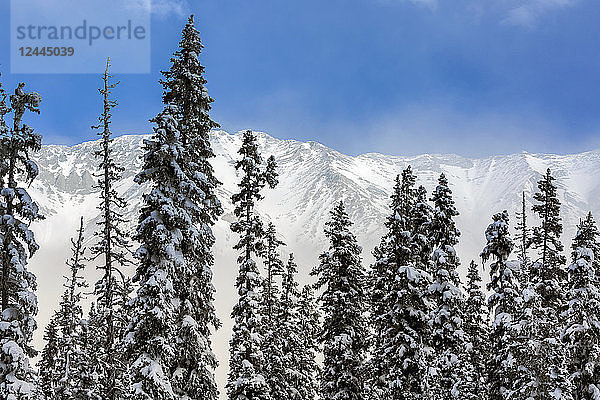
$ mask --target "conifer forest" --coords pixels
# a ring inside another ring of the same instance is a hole
[[[282,179],[275,156],[262,153],[254,131],[244,131],[235,164],[237,188],[231,195],[235,220],[229,224],[237,260],[237,276],[230,278],[237,295],[233,309],[225,394],[215,380],[215,370],[221,362],[214,351],[213,333],[222,327],[215,308],[213,225],[223,216],[220,170],[213,165],[215,154],[208,134],[220,125],[209,117],[213,100],[206,89],[205,68],[200,61],[203,45],[191,15],[162,74],[162,110],[152,118],[153,134],[144,141],[142,165],[134,182],[147,188],[133,222],[126,216],[127,201],[115,187],[127,167],[114,158],[111,119],[119,111],[116,93],[118,82],[107,59],[98,94],[98,120],[90,122],[98,136],[94,181],[99,217],[92,232],[87,228],[83,217],[69,244],[71,256],[59,273],[64,275],[64,290],[47,326],[37,326],[36,275],[28,269],[28,262],[40,248],[31,227],[45,218],[28,188],[40,172],[33,157],[41,149],[42,137],[28,122],[34,114],[44,113],[42,96],[22,82],[14,89],[0,85],[0,400],[216,400],[224,394],[231,400],[600,400],[600,235],[592,212],[581,216],[574,238],[564,238],[557,184],[561,180],[550,169],[540,178],[532,196],[523,194],[516,215],[500,208],[490,218],[478,260],[462,260],[455,249],[461,239],[451,181],[442,173],[433,189],[417,185],[417,174],[408,165],[389,188],[388,217],[379,223],[385,233],[374,250],[359,247],[353,222],[342,195],[326,205],[330,211],[322,236],[329,244],[318,257],[319,265],[298,265],[293,248],[287,248],[275,222],[264,220],[256,207]],[[35,329],[44,330],[44,348],[34,348],[32,340]],[[98,268],[101,279],[89,283],[84,272],[88,268]],[[299,270],[309,268],[312,281],[307,283],[298,278]],[[363,260],[367,251],[375,261],[368,266]],[[468,270],[465,280],[458,272]]]

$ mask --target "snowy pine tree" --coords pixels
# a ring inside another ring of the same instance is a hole
[[[34,372],[29,363],[29,358],[34,357],[37,353],[30,344],[36,325],[35,317],[38,311],[37,299],[35,293],[37,284],[35,275],[27,270],[27,261],[39,248],[29,227],[31,223],[42,219],[37,206],[20,182],[31,184],[38,174],[37,165],[30,158],[30,153],[41,149],[41,136],[22,120],[27,111],[38,113],[41,96],[34,92],[26,93],[23,89],[26,84],[20,83],[9,98],[10,106],[6,102],[7,96],[0,83],[0,302],[2,309],[0,325],[0,398],[10,400],[31,400],[35,392],[34,381]],[[7,124],[6,117],[12,112],[12,127]]]
[[[461,378],[464,361],[461,352],[465,345],[464,334],[462,327],[462,303],[464,299],[460,288],[461,284],[457,269],[460,262],[454,247],[458,242],[459,233],[453,218],[458,215],[446,177],[441,173],[438,184],[431,198],[435,206],[431,223],[431,231],[433,242],[436,247],[432,256],[433,265],[432,270],[433,281],[428,290],[429,296],[433,303],[433,309],[430,315],[431,333],[431,342],[435,355],[433,366],[435,371],[435,375],[432,380],[431,397],[436,400],[457,398],[462,398],[461,387]]]
[[[55,314],[50,320],[44,331],[43,338],[46,344],[41,352],[41,359],[38,365],[40,373],[39,376],[38,387],[44,397],[42,399],[48,400],[56,398],[55,389],[58,386],[63,375],[59,365],[56,355],[60,354],[59,333],[60,329],[58,319]]]
[[[519,277],[521,285],[524,286],[528,284],[530,260],[529,258],[528,251],[530,244],[530,230],[527,224],[526,202],[525,197],[525,191],[522,194],[522,207],[521,211],[516,213],[517,221],[516,229],[517,233],[515,239],[518,251],[517,257],[520,262],[520,268]]]
[[[557,197],[557,189],[553,182],[555,179],[548,168],[546,175],[538,183],[539,192],[535,193],[533,198],[537,202],[532,208],[541,221],[540,225],[533,228],[531,238],[532,248],[538,252],[538,258],[530,267],[529,280],[534,296],[532,320],[532,336],[534,349],[531,350],[541,356],[531,359],[531,369],[534,375],[529,394],[533,399],[547,399],[566,400],[571,399],[569,382],[566,374],[564,349],[560,341],[561,314],[565,308],[566,272],[564,268],[565,258],[562,254],[563,248],[560,238],[562,227],[560,216],[560,202]]]
[[[362,400],[366,398],[364,377],[368,334],[365,317],[366,305],[365,288],[366,274],[362,265],[360,255],[361,249],[358,245],[355,237],[349,229],[352,224],[341,201],[331,213],[331,220],[326,223],[325,234],[330,241],[329,250],[320,256],[320,265],[313,269],[312,274],[318,277],[315,287],[323,290],[319,299],[324,316],[324,320],[320,336],[324,354],[323,371],[320,388],[321,398],[341,400]]]
[[[275,280],[276,276],[282,276],[284,272],[284,265],[278,253],[278,247],[286,244],[277,238],[277,233],[273,224],[269,223],[264,235],[264,261],[266,273],[266,278],[263,282],[262,298],[264,305],[264,315],[268,324],[272,322],[274,317],[279,313],[277,306],[279,299],[279,292]]]
[[[273,224],[269,223],[264,235],[264,251],[263,255],[266,273],[266,277],[263,281],[261,296],[262,304],[260,309],[262,332],[262,350],[265,360],[264,374],[270,389],[271,397],[275,399],[282,398],[288,398],[289,392],[288,388],[289,382],[285,373],[284,348],[286,341],[282,317],[282,306],[279,292],[275,278],[283,275],[285,268],[278,253],[278,247],[285,244],[277,238],[277,233]]]
[[[184,267],[185,262],[182,255],[182,231],[187,226],[189,218],[182,205],[186,200],[185,193],[182,193],[183,182],[179,158],[183,150],[176,119],[177,112],[174,106],[167,107],[153,120],[155,124],[154,135],[151,139],[144,142],[144,164],[136,179],[139,184],[148,183],[152,186],[150,192],[144,195],[144,201],[138,223],[136,238],[140,243],[137,255],[139,261],[134,279],[139,285],[135,298],[131,301],[132,317],[126,338],[127,351],[131,370],[133,399],[154,399],[158,400],[175,399],[171,381],[175,352],[176,295],[173,282],[176,278],[175,274]]]
[[[406,399],[420,398],[427,393],[425,376],[427,372],[427,364],[424,340],[429,308],[422,293],[427,289],[431,278],[422,268],[420,257],[413,254],[413,250],[419,250],[413,243],[416,222],[412,217],[413,212],[418,215],[415,209],[417,205],[417,193],[414,188],[416,178],[409,165],[397,179],[392,197],[391,214],[385,223],[388,230],[375,254],[380,253],[372,272],[375,290],[371,300],[374,307],[372,313],[372,324],[375,330],[371,372],[372,376],[372,397],[386,399],[401,396]]]
[[[121,176],[123,168],[116,164],[112,156],[110,123],[111,124],[111,109],[117,105],[116,101],[110,99],[111,90],[119,83],[111,83],[112,75],[109,74],[110,61],[108,59],[103,77],[103,88],[99,89],[103,99],[103,111],[99,118],[99,125],[92,127],[99,130],[98,134],[101,138],[100,147],[94,154],[100,159],[97,188],[100,192],[100,212],[99,230],[93,233],[97,240],[91,251],[94,259],[101,258],[101,262],[98,268],[104,274],[96,284],[94,292],[97,298],[97,318],[95,322],[102,333],[102,337],[96,338],[97,363],[96,370],[99,375],[95,392],[106,400],[126,399],[129,389],[124,383],[124,376],[126,372],[126,361],[120,348],[119,338],[122,334],[117,320],[121,311],[115,301],[122,288],[121,284],[123,276],[121,267],[128,263],[129,247],[128,239],[123,227],[126,222],[123,217],[123,210],[126,206],[125,200],[117,192],[115,187]]]
[[[318,337],[320,329],[320,316],[313,289],[311,285],[305,285],[300,294],[298,305],[299,328],[301,348],[297,356],[299,368],[301,375],[298,380],[298,399],[302,399],[313,400],[318,399],[321,370],[317,362],[316,357],[319,352],[319,341]]]
[[[468,268],[467,279],[467,298],[464,304],[464,320],[463,327],[466,337],[467,345],[465,351],[465,372],[466,372],[463,397],[465,399],[478,399],[483,400],[487,398],[485,366],[489,355],[488,348],[489,344],[489,334],[486,301],[485,295],[483,291],[478,265],[472,260]]]
[[[175,107],[171,115],[177,121],[178,139],[181,147],[177,159],[179,171],[174,172],[185,174],[180,191],[187,198],[177,204],[189,219],[181,229],[181,254],[184,262],[179,263],[172,282],[178,301],[178,306],[175,333],[175,355],[172,376],[173,391],[180,398],[216,400],[219,395],[213,373],[218,364],[211,347],[211,329],[220,327],[213,304],[215,291],[212,281],[214,259],[212,249],[215,239],[211,228],[223,211],[215,189],[220,185],[210,161],[215,155],[210,143],[209,131],[218,126],[209,116],[213,99],[208,95],[204,70],[198,58],[203,48],[198,30],[194,27],[194,18],[192,14],[183,29],[179,49],[174,53],[169,70],[163,72],[164,102],[166,108]]]
[[[508,261],[514,246],[509,230],[509,214],[505,211],[493,216],[493,221],[486,230],[485,234],[487,243],[481,254],[484,263],[489,260],[493,260],[490,266],[490,282],[487,288],[492,292],[488,301],[490,311],[493,317],[489,340],[490,348],[490,357],[488,361],[489,395],[489,400],[499,400],[513,397],[522,399],[521,387],[527,384],[527,375],[523,375],[523,357],[521,344],[518,313],[522,300],[519,286],[518,273]]]
[[[280,387],[275,389],[271,386],[273,398],[283,398],[293,400],[315,399],[318,392],[318,385],[316,380],[318,371],[318,367],[316,363],[316,336],[318,332],[318,316],[316,312],[316,306],[312,301],[310,292],[300,292],[298,283],[296,280],[297,266],[291,253],[285,268],[282,281],[282,289],[279,315],[276,319],[275,327],[280,338],[279,342],[282,347],[278,350],[281,354],[283,371]]]
[[[432,254],[434,247],[434,242],[432,229],[433,209],[427,200],[427,194],[426,190],[423,186],[419,186],[416,191],[416,201],[411,213],[413,231],[411,238],[411,242],[413,261],[420,268],[424,271],[429,273],[433,270]]]
[[[89,310],[87,319],[82,320],[82,330],[80,335],[83,352],[82,357],[82,371],[79,377],[80,382],[79,386],[83,394],[82,398],[88,400],[104,400],[99,390],[101,376],[100,371],[102,354],[97,351],[104,345],[102,339],[104,336],[104,332],[101,315],[97,311],[96,303],[92,303]]]
[[[84,268],[84,254],[83,237],[84,229],[82,216],[77,233],[77,239],[71,239],[72,247],[72,257],[67,261],[67,265],[70,269],[70,275],[66,277],[65,290],[60,303],[45,331],[44,339],[47,343],[42,352],[42,357],[39,364],[40,378],[42,389],[48,399],[62,400],[73,399],[86,399],[86,393],[82,389],[81,376],[86,373],[85,350],[82,340],[83,321],[83,310],[81,305],[82,295],[82,289],[88,286],[81,274]]]
[[[598,242],[598,230],[592,214],[590,212],[585,220],[581,221],[572,245],[572,262],[569,268],[569,280],[567,296],[568,308],[565,313],[565,322],[562,334],[567,347],[567,364],[570,377],[573,383],[573,400],[596,400],[600,398],[600,255],[600,246]]]
[[[232,196],[232,201],[235,206],[234,212],[238,221],[231,224],[231,230],[241,236],[234,249],[242,251],[238,258],[239,272],[236,283],[239,299],[232,312],[234,323],[232,337],[230,344],[230,367],[227,385],[228,399],[233,400],[261,400],[270,399],[269,387],[264,375],[265,356],[262,352],[262,321],[260,313],[261,297],[258,291],[262,283],[254,257],[262,255],[264,251],[264,228],[260,217],[255,210],[256,202],[263,198],[261,191],[267,184],[273,189],[277,183],[274,160],[271,156],[267,162],[266,168],[262,168],[263,160],[259,152],[256,137],[252,131],[246,131],[243,135],[242,146],[238,152],[241,157],[236,163],[236,170],[241,171],[242,177],[238,187],[240,191]]]

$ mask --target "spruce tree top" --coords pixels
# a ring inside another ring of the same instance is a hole
[[[191,15],[182,32],[182,38],[179,44],[179,49],[173,54],[170,70],[161,72],[165,78],[161,83],[164,87],[163,104],[174,104],[178,106],[183,118],[181,127],[183,143],[187,144],[187,138],[198,131],[207,135],[210,130],[219,126],[216,122],[212,121],[208,115],[213,99],[209,96],[205,86],[207,82],[204,76],[204,68],[198,59],[203,47],[198,30],[194,27],[194,16]],[[205,150],[212,154],[203,154],[207,158],[213,156],[210,146],[205,146]]]
[[[538,192],[534,194],[533,199],[538,202],[531,208],[539,217],[542,225],[534,227],[531,241],[533,248],[539,251],[541,264],[547,267],[561,265],[566,262],[565,257],[560,253],[564,250],[560,239],[563,229],[560,216],[560,202],[557,196],[557,188],[554,183],[555,179],[551,174],[550,169],[547,169],[546,175],[538,182]]]
[[[579,223],[577,233],[572,244],[572,262],[569,268],[569,286],[572,288],[582,288],[586,287],[597,280],[600,272],[599,268],[600,262],[600,245],[597,240],[599,233],[594,219],[590,211],[585,219]]]
[[[433,233],[434,241],[437,246],[444,245],[453,246],[457,244],[460,233],[457,229],[453,218],[459,214],[455,207],[455,203],[452,197],[452,192],[448,186],[448,182],[443,172],[438,179],[438,184],[432,195],[431,199],[434,204],[434,214],[432,222],[431,232]]]

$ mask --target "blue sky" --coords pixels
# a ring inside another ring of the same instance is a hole
[[[568,153],[600,148],[600,2],[593,0],[427,0],[230,1],[158,0],[154,5],[152,20],[152,74],[126,74],[118,76],[121,83],[114,93],[120,104],[114,112],[114,134],[152,132],[148,120],[160,110],[159,70],[168,68],[170,54],[175,50],[188,13],[194,13],[205,47],[201,60],[206,67],[209,94],[215,99],[212,116],[228,132],[253,128],[283,139],[315,140],[350,155],[372,151],[400,155],[433,152],[478,156],[522,151]],[[47,74],[43,75],[9,74],[9,1],[0,0],[0,69],[4,85],[10,89],[20,80],[43,95],[42,114],[29,121],[44,136],[45,143],[71,144],[95,138],[90,126],[95,123],[101,105],[96,89],[100,82],[98,75]]]

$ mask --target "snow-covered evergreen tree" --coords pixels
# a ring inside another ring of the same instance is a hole
[[[427,200],[427,194],[426,190],[423,186],[419,186],[416,191],[416,201],[411,212],[412,224],[413,230],[411,240],[413,262],[426,272],[431,272],[433,263],[431,258],[434,247],[434,242],[432,229],[433,209]]]
[[[303,372],[299,360],[300,352],[302,349],[299,310],[299,296],[300,298],[299,286],[296,280],[297,268],[293,255],[291,253],[282,273],[281,294],[278,305],[277,314],[269,325],[273,331],[277,332],[280,347],[277,352],[280,357],[281,370],[278,379],[281,383],[279,388],[274,388],[271,382],[271,394],[273,398],[302,399],[299,389]]]
[[[30,344],[36,325],[35,317],[38,311],[36,294],[36,276],[27,269],[28,260],[39,248],[29,224],[43,218],[39,213],[38,207],[21,183],[30,183],[36,178],[38,171],[37,165],[30,159],[30,154],[41,149],[41,136],[34,132],[33,128],[22,121],[26,111],[38,113],[41,96],[35,92],[26,93],[23,88],[26,84],[20,83],[9,98],[10,106],[6,102],[7,96],[0,83],[0,304],[2,308],[0,327],[0,398],[11,400],[31,400],[35,394],[34,373],[28,359],[38,354]],[[6,118],[12,111],[12,124],[10,127]]]
[[[274,316],[278,315],[279,311],[276,307],[279,300],[279,292],[275,280],[276,276],[282,276],[284,272],[284,265],[278,253],[279,246],[286,244],[277,238],[277,233],[273,223],[269,223],[264,235],[264,252],[263,256],[264,260],[266,275],[263,284],[262,298],[264,305],[264,315],[268,324],[272,322]]]
[[[40,398],[46,400],[56,398],[55,389],[60,383],[62,376],[62,372],[57,364],[56,355],[60,354],[59,333],[59,322],[55,313],[44,330],[44,334],[43,338],[46,344],[41,352],[41,359],[38,366],[40,372],[39,376],[38,387],[44,397]]]
[[[150,183],[152,189],[145,195],[135,238],[141,243],[136,255],[139,261],[134,279],[139,285],[136,295],[131,302],[132,317],[126,338],[127,352],[131,370],[133,399],[154,399],[158,400],[175,399],[171,379],[174,363],[176,341],[174,329],[177,316],[177,300],[173,281],[177,278],[175,273],[184,268],[185,261],[182,254],[182,232],[190,221],[183,205],[187,198],[182,189],[187,182],[179,164],[180,155],[183,151],[177,120],[177,111],[174,106],[167,106],[154,120],[154,137],[144,142],[145,155],[142,170],[136,177],[136,183]]]
[[[532,332],[533,346],[532,353],[538,353],[539,357],[532,358],[531,369],[534,373],[534,379],[529,394],[534,399],[542,399],[553,398],[557,400],[566,400],[571,399],[570,388],[565,366],[565,352],[560,340],[561,313],[564,311],[567,282],[566,272],[564,268],[565,258],[562,254],[563,248],[560,238],[562,227],[560,216],[560,202],[557,197],[557,189],[553,182],[555,179],[548,168],[546,175],[538,183],[538,191],[533,198],[537,202],[532,208],[539,218],[541,224],[533,228],[531,238],[532,248],[538,252],[538,259],[531,265],[529,277],[531,288],[535,296],[532,308]]]
[[[98,365],[95,372],[99,375],[95,392],[106,400],[114,400],[126,398],[129,391],[123,378],[126,373],[126,360],[120,348],[119,338],[122,334],[117,321],[121,311],[116,302],[116,298],[121,291],[123,274],[121,268],[128,263],[129,241],[124,229],[125,221],[122,210],[127,206],[124,198],[117,193],[116,185],[124,168],[115,163],[112,154],[112,134],[110,130],[112,108],[116,106],[116,101],[110,99],[112,90],[118,83],[111,83],[112,75],[109,74],[110,61],[108,59],[103,77],[103,88],[99,89],[103,102],[103,109],[99,119],[99,124],[92,128],[99,129],[100,147],[94,154],[100,161],[99,165],[98,182],[95,186],[100,191],[100,215],[99,228],[94,234],[96,242],[90,249],[94,259],[102,259],[98,267],[104,275],[96,283],[94,293],[97,298],[97,328],[102,332],[102,336],[96,339]]]
[[[311,292],[301,293],[296,279],[297,269],[293,254],[290,254],[282,279],[282,289],[279,314],[273,322],[279,336],[282,370],[282,377],[279,388],[271,388],[273,398],[283,398],[293,400],[315,399],[318,392],[318,384],[317,379],[318,367],[316,363],[316,337],[318,333],[318,317],[315,304],[311,302]]]
[[[490,354],[488,350],[489,344],[489,334],[486,301],[478,266],[473,260],[468,267],[467,280],[467,298],[464,304],[464,318],[463,329],[466,335],[466,340],[468,344],[465,349],[465,382],[463,386],[464,392],[461,398],[468,399],[476,399],[485,400],[487,396],[485,365]]]
[[[454,217],[458,215],[446,177],[441,173],[436,188],[432,195],[434,210],[431,225],[432,238],[435,248],[432,257],[432,271],[433,281],[428,290],[429,296],[433,303],[433,309],[430,314],[431,334],[431,344],[435,353],[433,366],[435,372],[431,386],[431,398],[436,400],[456,398],[461,398],[461,377],[464,367],[462,351],[465,345],[464,333],[462,329],[462,309],[463,295],[460,289],[461,284],[457,269],[460,262],[454,247],[458,242],[460,234],[455,224]]]
[[[320,315],[313,289],[311,285],[305,285],[301,291],[298,304],[298,311],[299,325],[301,349],[298,355],[299,369],[302,374],[298,380],[298,399],[314,400],[318,398],[320,383],[321,370],[316,358],[319,350]]]
[[[517,233],[515,237],[516,244],[518,251],[517,257],[520,262],[520,268],[519,277],[521,286],[528,285],[530,260],[528,254],[528,250],[531,244],[530,230],[527,224],[526,202],[525,197],[525,192],[522,192],[522,198],[521,211],[516,213],[517,220],[516,229]]]
[[[50,322],[45,331],[44,338],[47,342],[42,352],[42,357],[39,364],[40,378],[42,389],[48,399],[62,400],[81,399],[87,398],[82,386],[80,377],[86,373],[85,350],[82,340],[82,330],[83,310],[81,305],[82,295],[82,289],[88,286],[81,274],[84,268],[85,249],[83,245],[84,234],[83,218],[82,216],[77,234],[77,239],[71,239],[72,247],[72,257],[67,261],[67,265],[70,269],[70,275],[66,277],[65,288],[58,310],[53,314]]]
[[[600,255],[600,246],[598,242],[599,233],[593,217],[590,212],[585,220],[581,221],[572,245],[572,262],[569,268],[569,280],[567,296],[568,307],[564,317],[565,322],[562,334],[567,347],[567,364],[570,377],[573,383],[573,400],[596,400],[600,398]]]
[[[176,120],[181,144],[180,152],[177,156],[178,166],[181,170],[177,172],[185,175],[180,190],[186,199],[178,204],[189,219],[181,229],[181,249],[183,261],[175,271],[173,285],[178,301],[178,306],[175,333],[176,339],[174,365],[171,373],[173,390],[179,398],[216,400],[219,395],[213,373],[218,363],[211,347],[211,329],[220,327],[213,304],[215,291],[212,281],[214,259],[212,249],[215,239],[211,228],[223,211],[215,191],[220,183],[215,176],[211,161],[215,155],[211,146],[209,135],[211,129],[219,126],[209,116],[213,99],[208,95],[204,70],[198,58],[203,48],[198,30],[194,27],[194,18],[192,14],[183,29],[179,49],[174,53],[169,70],[163,72],[164,78],[162,82],[164,89],[163,101],[166,107],[176,107],[172,114]]]
[[[100,386],[100,380],[102,377],[98,372],[101,365],[101,358],[103,354],[97,351],[103,344],[102,340],[104,333],[101,316],[97,311],[96,303],[92,302],[88,314],[87,319],[82,320],[82,329],[80,334],[81,344],[83,351],[81,363],[82,367],[82,371],[79,377],[79,386],[83,394],[82,398],[86,400],[104,400],[99,390]]]
[[[239,151],[240,157],[235,166],[242,173],[241,180],[238,184],[239,192],[232,195],[232,201],[235,206],[234,213],[238,220],[231,224],[231,230],[241,236],[234,249],[242,251],[238,258],[239,272],[236,283],[239,299],[232,312],[234,323],[232,337],[230,344],[230,366],[227,385],[228,399],[233,400],[259,400],[270,399],[269,387],[264,375],[265,357],[262,351],[262,323],[260,308],[262,301],[259,290],[262,282],[254,257],[262,255],[264,251],[264,227],[260,217],[255,210],[256,202],[263,198],[261,191],[267,184],[273,189],[277,183],[274,158],[269,157],[265,169],[258,147],[256,137],[251,130],[243,133],[243,142]]]
[[[265,266],[266,276],[263,280],[261,296],[262,302],[260,309],[261,319],[262,351],[265,357],[264,375],[270,389],[271,397],[275,399],[289,397],[289,383],[285,371],[286,366],[284,361],[285,351],[285,341],[290,339],[285,337],[285,329],[281,315],[283,311],[278,287],[275,280],[277,276],[282,276],[284,272],[284,265],[278,253],[278,247],[285,244],[277,238],[277,233],[273,224],[269,223],[264,235],[264,248],[263,257]],[[287,334],[294,334],[291,330]]]
[[[424,339],[427,326],[429,308],[422,293],[429,287],[430,277],[422,268],[420,257],[413,254],[413,250],[419,250],[413,243],[415,230],[412,212],[416,215],[417,193],[414,187],[416,178],[409,165],[397,179],[392,197],[391,214],[385,223],[388,230],[375,254],[379,255],[372,272],[375,290],[371,300],[374,307],[372,311],[372,324],[375,330],[373,342],[373,356],[371,360],[371,397],[384,399],[402,396],[406,399],[416,399],[426,395],[426,384],[427,364]]]
[[[366,274],[360,258],[361,249],[358,245],[355,237],[350,230],[351,222],[344,208],[342,201],[331,211],[331,220],[326,223],[325,234],[330,242],[329,250],[320,256],[320,265],[313,269],[312,274],[318,277],[315,287],[323,290],[319,298],[324,317],[320,338],[323,348],[323,371],[320,388],[321,398],[341,400],[361,400],[366,399],[364,375],[366,367],[365,363],[368,343],[365,315],[367,301],[365,292]]]
[[[484,263],[489,260],[493,260],[490,266],[490,282],[487,287],[491,292],[488,302],[493,319],[489,337],[490,357],[488,365],[489,400],[497,400],[512,398],[522,398],[521,387],[527,384],[527,375],[523,369],[524,365],[520,335],[518,310],[522,301],[519,286],[518,273],[508,261],[514,246],[509,230],[509,214],[505,211],[492,216],[493,221],[486,230],[485,234],[487,243],[481,254]]]
[[[396,176],[390,206],[390,214],[387,218],[385,225],[388,230],[381,240],[380,245],[372,251],[375,259],[369,274],[369,279],[372,290],[370,297],[370,326],[372,330],[371,337],[371,357],[369,361],[370,378],[369,385],[369,396],[374,399],[385,397],[389,391],[387,380],[392,366],[387,353],[390,338],[386,336],[392,320],[391,310],[395,301],[391,296],[394,289],[396,272],[398,267],[396,261],[399,252],[404,252],[400,256],[402,262],[410,258],[409,237],[409,218],[410,202],[414,200],[414,187],[415,179],[409,166],[403,175],[407,177],[406,182],[398,175]]]

